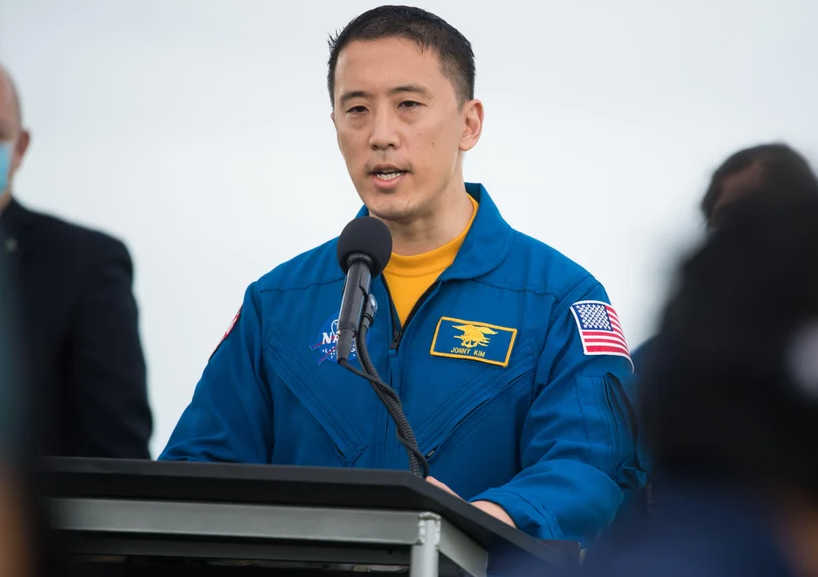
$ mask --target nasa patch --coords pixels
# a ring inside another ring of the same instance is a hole
[[[337,362],[336,345],[338,337],[338,320],[339,312],[336,312],[325,321],[321,327],[315,340],[311,345],[310,350],[318,352],[317,363],[319,366],[326,361]],[[357,359],[357,348],[354,342],[349,359],[351,361]],[[369,333],[367,333],[367,345],[369,342]]]

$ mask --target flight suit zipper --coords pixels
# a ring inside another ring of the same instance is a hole
[[[407,327],[418,309],[428,297],[437,285],[439,280],[429,286],[414,304],[404,323],[401,322],[392,298],[390,290],[386,279],[382,277],[389,305],[391,320],[392,337],[389,349],[389,361],[390,367],[388,384],[397,391],[396,383],[397,361],[397,350]],[[384,432],[384,448],[382,456],[382,467],[386,466],[387,449],[389,438],[390,424],[388,419],[386,425]]]
[[[391,312],[393,321],[393,331],[392,340],[390,346],[390,350],[397,350],[407,327],[414,316],[416,312],[437,286],[440,281],[435,281],[425,290],[414,304],[406,318],[405,322],[401,323],[397,314],[386,279],[383,280],[389,302]]]

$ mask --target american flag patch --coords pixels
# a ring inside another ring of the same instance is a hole
[[[618,316],[613,307],[603,301],[580,301],[571,306],[571,310],[576,320],[585,355],[612,355],[625,357],[630,361],[630,355],[627,343]]]

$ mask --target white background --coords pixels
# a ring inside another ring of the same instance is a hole
[[[336,146],[325,83],[328,35],[376,3],[359,1],[183,0],[0,0],[0,58],[17,78],[33,143],[16,187],[22,203],[119,235],[131,249],[156,426],[151,449],[158,455],[190,397],[208,357],[239,307],[245,287],[277,264],[338,234],[360,206]],[[472,41],[477,59],[477,94],[487,109],[482,142],[466,157],[466,180],[484,182],[511,225],[554,246],[582,264],[606,285],[633,347],[650,335],[679,255],[703,230],[696,207],[712,169],[738,147],[784,139],[811,158],[817,153],[818,53],[818,3],[811,0],[646,0],[442,1],[419,3],[448,20]]]

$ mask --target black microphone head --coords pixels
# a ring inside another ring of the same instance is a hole
[[[354,254],[364,254],[372,260],[371,274],[372,278],[377,277],[386,266],[391,256],[392,246],[392,239],[390,231],[382,221],[370,216],[361,216],[349,222],[343,230],[338,240],[337,247],[338,260],[342,270],[346,274],[349,268],[348,258]]]

